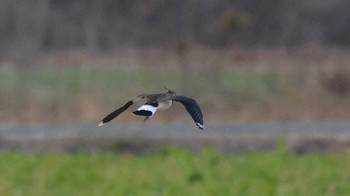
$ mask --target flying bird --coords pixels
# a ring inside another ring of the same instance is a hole
[[[148,119],[154,115],[157,110],[166,110],[172,105],[174,101],[179,102],[184,105],[185,108],[195,122],[199,129],[204,130],[203,117],[202,112],[199,106],[195,100],[189,97],[174,94],[176,93],[164,87],[168,91],[164,93],[148,94],[142,94],[137,96],[133,98],[124,105],[111,113],[101,120],[98,126],[101,126],[117,117],[119,115],[126,110],[135,103],[145,99],[145,104],[140,107],[132,113],[138,116],[143,116],[145,117],[144,121],[148,120]]]

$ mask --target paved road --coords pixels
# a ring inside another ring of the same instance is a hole
[[[32,125],[0,124],[0,150],[19,150],[25,152],[43,153],[49,151],[65,151],[71,152],[84,151],[91,152],[103,150],[136,153],[146,153],[156,151],[165,147],[179,147],[188,148],[193,151],[197,152],[205,148],[212,147],[225,153],[239,153],[252,150],[267,151],[274,149],[278,143],[284,142],[288,150],[301,154],[311,152],[336,152],[349,149],[350,143],[350,123],[341,122],[307,123],[284,123],[267,122],[263,123],[212,124],[206,125],[205,130],[201,131],[194,124],[154,124],[150,123],[130,124],[107,124],[101,127],[91,124],[42,125]]]

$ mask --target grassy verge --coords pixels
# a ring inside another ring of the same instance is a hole
[[[142,67],[134,69],[129,67],[119,67],[87,66],[83,65],[61,68],[54,66],[29,68],[25,69],[16,67],[0,67],[0,105],[4,119],[9,121],[40,122],[54,122],[99,120],[102,115],[117,106],[123,104],[133,96],[146,92],[155,92],[164,91],[163,86],[176,90],[180,94],[185,94],[196,98],[204,110],[211,110],[218,114],[214,118],[220,118],[230,111],[226,109],[232,106],[239,110],[243,105],[257,101],[262,104],[267,103],[268,98],[279,93],[278,79],[274,74],[268,73],[258,74],[226,68],[211,69],[205,67],[183,73],[175,67]],[[215,104],[212,100],[216,100]]]
[[[329,155],[323,154],[312,154],[304,156],[299,156],[278,151],[270,153],[250,153],[239,155],[225,155],[209,149],[199,154],[193,154],[186,150],[167,149],[154,154],[141,156],[122,154],[99,153],[95,154],[47,154],[39,156],[14,152],[0,152],[0,195],[7,195],[346,195],[350,194],[350,156],[346,154]]]
[[[247,58],[239,58],[227,51],[208,51],[199,49],[189,53],[184,63],[173,54],[165,52],[148,53],[137,55],[122,52],[116,56],[110,55],[102,56],[98,58],[88,57],[83,58],[78,55],[56,55],[48,60],[41,60],[39,65],[26,67],[15,66],[11,64],[0,64],[0,117],[2,121],[19,122],[69,122],[84,121],[94,122],[99,121],[102,116],[116,107],[123,104],[134,95],[145,92],[159,92],[165,86],[178,92],[196,98],[204,110],[206,120],[213,121],[260,121],[264,120],[289,121],[348,120],[350,107],[350,73],[349,68],[344,65],[348,60],[348,56],[339,51],[326,51],[319,54],[316,52],[288,53],[284,51],[255,50],[237,53]],[[154,120],[165,120],[182,119],[183,108],[178,108],[170,115],[162,115]],[[343,61],[335,61],[332,55],[336,56]],[[120,116],[124,120],[131,120],[126,116]]]

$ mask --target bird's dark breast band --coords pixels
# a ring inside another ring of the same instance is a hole
[[[154,102],[155,103],[148,103],[148,102],[144,105],[150,105],[154,107],[158,107],[159,104]]]

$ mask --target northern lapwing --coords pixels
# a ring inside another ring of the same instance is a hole
[[[119,115],[130,107],[131,105],[144,99],[146,100],[146,103],[133,112],[132,113],[139,116],[145,116],[144,122],[148,119],[153,116],[158,109],[163,110],[168,109],[172,105],[174,101],[182,103],[198,127],[202,130],[204,129],[203,118],[202,112],[199,106],[195,100],[189,97],[177,95],[176,96],[175,92],[170,90],[165,87],[165,89],[168,91],[164,93],[148,94],[142,94],[135,97],[129,101],[124,105],[111,113],[101,120],[98,126],[101,126],[117,117]]]

